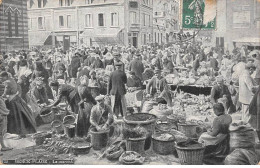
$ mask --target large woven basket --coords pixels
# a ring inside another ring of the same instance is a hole
[[[152,139],[152,143],[153,151],[158,154],[163,155],[167,155],[172,154],[175,149],[175,138],[170,140],[158,140],[153,134]]]
[[[177,145],[179,144],[178,142],[175,146],[175,148],[176,148],[180,163],[183,165],[202,165],[203,163],[203,159],[205,147],[204,146],[200,147],[196,147],[191,148],[187,147],[181,147]]]
[[[50,123],[54,120],[55,116],[53,112],[52,113],[51,109],[45,108],[40,112],[40,117],[41,117],[44,123]]]

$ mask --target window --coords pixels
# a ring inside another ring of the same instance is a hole
[[[8,29],[9,37],[12,37],[12,23],[11,12],[8,12]]]
[[[111,13],[111,26],[118,26],[118,13]]]
[[[130,12],[130,23],[133,24],[137,23],[137,16],[136,12]]]
[[[59,0],[59,4],[60,6],[64,6],[64,0]]]
[[[72,20],[71,15],[67,15],[67,28],[71,28],[72,26]]]
[[[42,8],[42,4],[43,6],[42,1],[42,0],[38,0],[38,8]]]
[[[18,23],[18,14],[16,11],[15,16],[15,35],[17,38],[19,34]]]
[[[85,27],[92,27],[92,15],[90,14],[86,14],[85,17]]]
[[[60,27],[64,27],[64,17],[63,16],[59,16],[59,25]]]
[[[100,13],[102,14],[98,14],[98,25],[100,26],[104,26],[104,14]]]
[[[92,4],[94,1],[95,0],[86,0],[86,4]]]
[[[154,36],[155,38],[155,44],[156,42],[156,36],[157,38],[156,34],[156,32]]]
[[[130,8],[138,8],[138,2],[134,1],[130,1],[129,4]]]
[[[66,6],[71,6],[71,0],[65,0],[66,4]]]
[[[43,29],[43,17],[38,17],[38,29]]]
[[[146,34],[144,34],[144,44],[146,44]]]

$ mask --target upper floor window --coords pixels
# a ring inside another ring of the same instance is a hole
[[[15,36],[18,37],[19,36],[19,32],[18,19],[18,14],[16,11],[15,16]]]
[[[8,33],[9,37],[12,37],[12,16],[10,10],[8,13]]]
[[[86,14],[85,17],[85,27],[92,27],[92,15],[90,14]]]
[[[46,5],[47,1],[48,0],[37,0],[38,4],[38,8],[42,8]],[[33,1],[31,0],[30,3],[31,7],[33,5]]]
[[[59,6],[62,6],[60,7],[65,6],[71,6],[72,2],[72,0],[59,0]]]
[[[43,17],[38,17],[38,29],[43,29],[44,27],[44,21]]]
[[[111,26],[118,26],[118,13],[111,13]]]
[[[72,26],[72,19],[71,15],[67,15],[67,28],[71,28]]]
[[[100,13],[99,15],[98,13],[98,25],[100,26],[104,26],[104,14]]]
[[[64,27],[64,17],[63,16],[59,16],[59,25],[60,27]]]
[[[94,1],[95,0],[86,0],[86,4],[92,4]]]

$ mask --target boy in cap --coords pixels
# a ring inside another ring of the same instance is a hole
[[[1,151],[5,151],[12,150],[12,148],[9,148],[5,146],[4,141],[4,136],[7,131],[7,115],[9,114],[9,110],[6,107],[5,101],[4,100],[2,96],[4,92],[5,86],[1,84],[0,85],[0,137]],[[0,156],[3,155],[0,151]]]

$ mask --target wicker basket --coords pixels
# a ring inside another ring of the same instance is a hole
[[[159,140],[154,137],[154,134],[152,137],[152,143],[153,151],[158,154],[163,155],[167,155],[172,154],[175,149],[175,140],[174,138],[170,140],[165,141],[163,140]]]
[[[109,135],[110,129],[103,131],[97,132],[95,128],[91,128],[90,131],[91,138],[91,142],[93,146],[93,149],[96,150],[101,150],[101,149],[106,147],[108,143],[109,139]]]
[[[137,127],[138,126],[144,127],[147,130],[148,134],[145,143],[145,150],[146,150],[150,149],[151,143],[151,136],[154,132],[155,130],[155,126],[157,118],[155,115],[144,113],[136,113],[138,114],[134,114],[127,116],[126,116],[123,118],[124,122],[124,128],[131,129],[133,129]]]
[[[63,123],[64,127],[66,125],[74,125],[76,120],[74,116],[72,115],[68,115],[64,117],[63,119]]]
[[[197,138],[197,131],[196,131],[199,126],[196,124],[190,124],[182,123],[178,123],[178,130],[186,135],[187,137],[192,138]]]
[[[59,133],[63,133],[64,131],[64,129],[61,121],[57,120],[54,120],[51,124],[52,128],[59,134]]]
[[[202,165],[203,163],[203,159],[205,147],[204,146],[200,147],[196,147],[191,148],[187,147],[181,147],[177,145],[179,144],[178,142],[175,146],[175,148],[176,148],[180,163],[183,165]]]
[[[145,143],[146,137],[142,137],[144,138],[130,138],[126,140],[126,150],[129,151],[134,151],[140,154],[144,154],[145,151],[144,146],[145,148]]]
[[[50,123],[54,120],[55,116],[53,112],[52,113],[51,109],[45,108],[40,112],[40,117],[41,117],[44,123]]]

